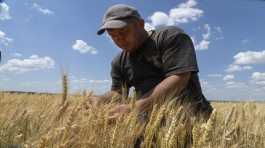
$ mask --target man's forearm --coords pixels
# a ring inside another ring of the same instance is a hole
[[[166,78],[161,82],[152,90],[146,94],[139,100],[136,103],[136,107],[140,112],[144,112],[151,109],[154,103],[155,104],[161,105],[167,98],[179,95],[181,91],[185,88],[190,77],[190,72],[178,75],[173,75]]]

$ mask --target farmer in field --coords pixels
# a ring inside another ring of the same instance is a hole
[[[151,111],[153,104],[164,102],[163,98],[174,98],[178,100],[178,102],[191,104],[188,109],[194,115],[203,115],[203,117],[208,118],[212,111],[212,108],[209,102],[207,101],[202,92],[198,76],[198,67],[194,48],[191,38],[182,30],[174,26],[162,27],[158,29],[150,31],[146,31],[144,27],[144,21],[136,9],[130,6],[122,4],[118,4],[110,7],[106,12],[104,16],[102,25],[97,33],[99,35],[107,32],[117,46],[123,50],[117,56],[112,59],[111,70],[112,83],[111,90],[104,95],[92,98],[95,101],[100,101],[108,99],[117,94],[121,96],[125,86],[126,90],[132,87],[134,87],[139,97],[134,107],[140,112]],[[117,106],[110,111],[109,119],[115,119],[131,111],[130,105],[123,104]],[[127,96],[129,91],[124,91]]]

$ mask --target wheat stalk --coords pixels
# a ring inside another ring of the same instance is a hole
[[[144,144],[146,148],[151,148],[153,137],[155,133],[159,126],[163,116],[164,116],[164,113],[166,109],[167,104],[163,104],[159,110],[159,111],[153,123],[154,124],[149,126],[145,133],[145,135]]]
[[[63,73],[62,77],[62,81],[63,91],[62,96],[61,105],[65,105],[63,104],[66,102],[68,93],[68,78],[66,73]]]
[[[209,144],[211,141],[213,135],[213,131],[215,127],[216,121],[216,116],[217,114],[216,109],[214,109],[209,120],[207,121],[206,126],[203,137],[203,144]]]

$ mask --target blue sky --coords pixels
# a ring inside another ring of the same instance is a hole
[[[153,1],[127,1],[123,0],[103,1],[96,1],[78,0],[74,1],[52,0],[0,0],[0,49],[2,53],[2,61],[0,64],[0,90],[40,91],[41,92],[61,92],[61,74],[63,70],[67,72],[69,76],[70,88],[72,92],[88,89],[94,90],[97,93],[103,93],[109,89],[111,82],[110,73],[109,75],[111,58],[120,51],[106,34],[102,36],[97,36],[96,32],[101,23],[102,16],[107,8],[113,4],[122,3],[129,4],[137,8],[146,22],[146,29],[156,28],[162,25],[175,25],[184,29],[192,38],[196,48],[197,58],[200,70],[199,75],[204,94],[210,99],[232,99],[237,100],[242,99],[261,100],[265,100],[265,46],[264,42],[265,34],[265,21],[264,12],[265,1],[259,0],[230,0],[214,1],[182,0],[171,0],[165,1],[161,0]]]

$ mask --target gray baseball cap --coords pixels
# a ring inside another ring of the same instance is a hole
[[[100,28],[97,33],[99,35],[103,34],[106,29],[109,29],[122,28],[129,24],[132,20],[133,19],[137,19],[141,20],[142,19],[136,8],[133,7],[128,5],[122,4],[117,4],[108,8],[104,15],[102,22],[102,26]]]

